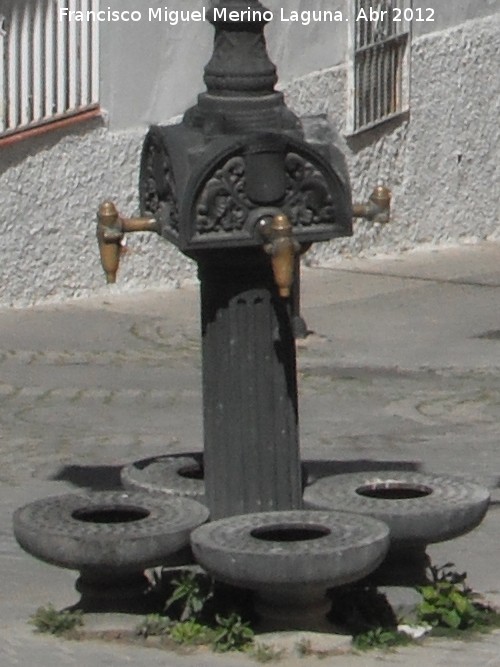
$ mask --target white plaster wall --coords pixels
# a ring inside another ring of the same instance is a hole
[[[55,144],[51,143],[16,161],[0,177],[0,304],[24,305],[42,300],[85,296],[99,291],[137,289],[159,285],[174,286],[181,280],[195,277],[194,265],[156,235],[137,235],[130,239],[129,250],[123,257],[119,274],[119,285],[104,287],[104,279],[99,260],[95,235],[97,206],[106,197],[117,202],[122,213],[126,215],[137,213],[137,187],[139,163],[143,132],[110,132],[103,128],[96,128],[74,135],[63,135]]]
[[[383,228],[359,222],[354,238],[317,245],[307,257],[309,262],[324,262],[343,255],[403,250],[421,244],[483,239],[491,235],[500,237],[498,213],[500,146],[500,78],[498,74],[498,55],[500,51],[500,14],[416,39],[413,47],[411,119],[352,139],[342,140],[348,157],[356,200],[365,198],[380,179],[390,185],[394,193],[394,215],[392,225]],[[106,196],[115,199],[124,214],[136,213],[139,154],[145,129],[114,131],[93,125],[73,134],[50,135],[15,149],[1,149],[0,163],[0,304],[24,304],[42,300],[84,296],[99,291],[137,289],[159,285],[173,285],[185,278],[195,278],[195,267],[171,246],[152,235],[131,235],[119,275],[119,286],[104,287],[95,240],[95,213],[99,202]],[[310,74],[285,86],[290,104],[300,114],[327,112],[342,133],[345,116],[345,68],[341,66]]]
[[[486,19],[467,22],[460,27],[425,36],[414,41],[412,56],[411,113],[409,120],[384,126],[355,138],[341,140],[348,159],[355,200],[365,200],[378,182],[388,183],[394,193],[392,223],[386,227],[357,221],[354,237],[314,246],[306,261],[320,263],[341,255],[372,254],[407,250],[421,244],[453,243],[500,237],[500,217],[498,211],[498,194],[500,190],[500,79],[498,71],[500,48],[500,13]],[[345,68],[339,67],[304,77],[287,87],[289,105],[298,113],[327,112],[342,134],[345,117]]]

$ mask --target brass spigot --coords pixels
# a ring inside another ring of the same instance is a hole
[[[279,293],[282,298],[289,298],[291,294],[291,289],[294,278],[295,257],[300,253],[300,245],[293,236],[293,228],[291,223],[287,216],[281,213],[274,216],[271,221],[263,219],[259,223],[261,233],[265,239],[264,249],[271,257],[272,268],[275,282],[278,288]]]
[[[159,225],[157,220],[153,218],[124,218],[120,216],[114,203],[110,201],[105,201],[99,207],[97,217],[97,238],[100,252],[101,262],[108,283],[115,283],[122,249],[122,242],[126,233],[131,232],[144,231],[160,233]]]
[[[377,186],[371,194],[367,203],[363,204],[353,204],[353,217],[358,218],[364,218],[371,221],[385,224],[390,221],[390,210],[392,193],[386,186]]]

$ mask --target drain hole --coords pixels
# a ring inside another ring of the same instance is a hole
[[[298,542],[319,539],[330,534],[330,530],[321,526],[288,526],[272,526],[257,528],[251,531],[252,537],[265,541],[280,542]]]
[[[196,480],[204,480],[204,471],[202,466],[195,464],[183,467],[178,470],[179,475],[184,478]]]
[[[72,517],[77,520],[90,523],[106,524],[123,523],[127,523],[141,520],[149,516],[150,512],[142,508],[133,507],[105,506],[100,507],[92,507],[76,510],[72,513]]]
[[[377,483],[359,487],[355,490],[358,495],[372,498],[392,500],[407,499],[413,499],[428,496],[433,492],[432,489],[423,485],[417,485],[406,483],[390,482],[384,483]]]

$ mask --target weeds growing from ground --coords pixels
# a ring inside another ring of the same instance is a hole
[[[228,596],[222,593],[216,598],[213,581],[208,577],[198,573],[188,571],[180,573],[168,583],[168,596],[164,606],[163,614],[150,615],[136,628],[136,634],[144,637],[161,635],[167,636],[176,643],[184,646],[206,644],[211,646],[213,650],[219,652],[247,650],[253,643],[254,635],[248,620],[243,619],[239,611],[228,607]]]
[[[213,629],[193,619],[188,619],[186,620],[172,623],[169,630],[169,636],[175,643],[185,645],[193,645],[193,646],[213,643],[214,630]]]
[[[158,614],[150,614],[144,618],[142,622],[137,626],[136,631],[137,635],[145,638],[162,636],[168,634],[172,625],[172,621],[166,616]]]
[[[493,608],[478,601],[478,597],[466,583],[466,573],[458,573],[453,569],[454,563],[447,563],[441,567],[430,567],[431,583],[417,588],[422,596],[422,600],[416,610],[418,622],[431,625],[434,634],[458,634],[463,631],[476,632],[485,632],[500,626],[500,615]]]
[[[174,587],[172,592],[165,604],[165,612],[178,617],[180,621],[185,621],[189,619],[196,619],[200,618],[209,601],[213,596],[213,583],[211,579],[205,576],[192,572],[187,572],[181,574],[177,579],[173,579],[171,583]]]
[[[283,657],[285,651],[257,642],[251,623],[253,619],[249,612],[251,605],[243,593],[236,596],[231,588],[215,584],[208,576],[186,570],[176,574],[170,579],[156,582],[164,595],[160,601],[162,612],[146,615],[134,632],[136,639],[159,638],[160,646],[209,646],[216,652],[243,651],[259,662],[272,662]],[[465,638],[500,627],[500,613],[478,600],[477,595],[466,585],[466,574],[455,572],[452,562],[440,567],[430,567],[430,583],[416,588],[423,598],[416,609],[416,622],[420,625],[428,625],[434,635],[458,636]],[[353,636],[352,647],[360,651],[375,649],[384,650],[406,645],[414,641],[411,636],[398,630],[398,622],[386,598],[373,587],[351,586],[335,590],[335,610],[330,615],[330,620]],[[57,611],[51,604],[39,608],[29,621],[39,632],[72,638],[85,637],[79,629],[83,624],[83,613],[78,611]],[[330,653],[315,651],[307,638],[296,643],[295,652],[301,657],[311,656],[324,657]]]
[[[248,655],[260,663],[267,663],[281,660],[284,656],[284,649],[278,649],[270,645],[264,644],[254,641],[250,648],[248,650]]]
[[[397,630],[378,627],[353,637],[353,648],[362,651],[374,649],[380,649],[384,650],[391,649],[398,646],[404,646],[413,642],[412,638],[407,634]]]
[[[466,583],[466,573],[458,573],[454,568],[454,563],[448,563],[440,567],[429,566],[430,580],[428,584],[417,587],[417,591],[421,594],[422,598],[415,611],[417,625],[430,627],[429,634],[436,636],[472,637],[478,633],[489,631],[500,626],[500,614],[491,607],[478,601],[478,597]],[[359,650],[378,649],[385,649],[407,644],[414,641],[408,634],[399,631],[396,624],[386,623],[378,627],[371,627],[354,634],[353,647]],[[357,613],[364,611],[362,619],[366,619],[366,608],[354,601],[354,607]]]
[[[33,616],[31,617],[29,622],[34,626],[39,633],[46,633],[58,636],[68,635],[77,628],[83,626],[83,616],[82,612],[78,611],[71,612],[66,610],[60,611],[56,610],[52,604],[39,607]]]
[[[244,622],[239,614],[233,613],[226,617],[220,615],[216,615],[216,626],[212,644],[213,649],[218,652],[235,651],[247,650],[254,640],[254,633],[250,626],[249,622]]]

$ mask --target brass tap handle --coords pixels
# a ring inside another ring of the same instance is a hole
[[[97,217],[97,238],[100,252],[101,262],[108,283],[115,283],[122,249],[121,244],[126,232],[149,231],[154,231],[159,233],[159,226],[157,220],[153,218],[122,218],[113,202],[105,201],[99,207]]]
[[[266,241],[264,248],[265,252],[270,255],[275,283],[282,298],[289,298],[291,294],[291,289],[294,278],[295,257],[300,253],[300,245],[293,236],[293,228],[291,223],[287,216],[281,213],[274,216],[271,223],[263,219],[260,224],[260,230]]]
[[[353,204],[353,217],[358,218],[364,218],[371,221],[385,224],[390,221],[391,202],[392,194],[390,190],[384,186],[377,186],[371,194],[367,203],[363,204]]]

